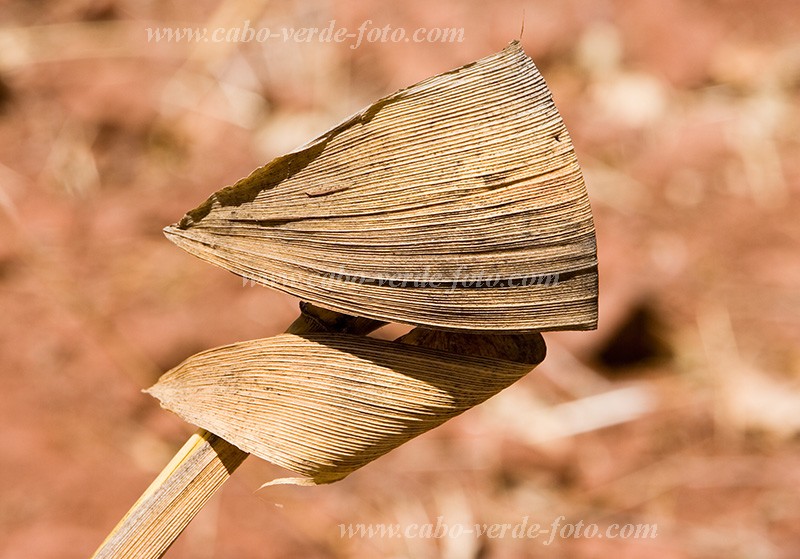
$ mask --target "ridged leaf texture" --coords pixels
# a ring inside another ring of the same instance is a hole
[[[254,171],[251,175],[219,191],[165,232],[171,240],[189,252],[242,276],[332,310],[369,318],[451,330],[518,331],[595,328],[597,317],[597,267],[594,226],[585,186],[569,135],[540,73],[516,41],[501,52],[399,91],[380,100],[304,146]]]
[[[287,334],[220,347],[194,355],[166,374],[149,391],[166,407],[188,421],[218,435],[241,449],[304,476],[275,481],[315,485],[333,482],[418,435],[475,406],[519,379],[544,358],[546,348],[539,333],[499,336],[454,333],[417,329],[395,342],[345,334],[317,333],[301,335]]]

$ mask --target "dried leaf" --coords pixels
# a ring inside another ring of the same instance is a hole
[[[221,437],[245,451],[307,477],[276,480],[278,482],[313,484],[334,482],[416,436],[477,405],[519,379],[544,358],[545,346],[540,334],[490,336],[415,330],[396,343],[346,334],[313,333],[301,336],[289,334],[230,345],[199,353],[167,373],[148,391],[180,417]]]
[[[501,52],[400,91],[377,102],[315,140],[216,193],[165,232],[174,243],[205,260],[309,302],[288,334],[221,347],[197,354],[163,376],[149,391],[164,407],[206,430],[184,448],[101,546],[96,557],[160,557],[202,505],[249,452],[306,477],[272,481],[313,484],[334,482],[401,444],[480,403],[517,380],[544,358],[545,345],[537,330],[594,328],[597,320],[597,267],[594,230],[587,194],[571,141],[542,77],[516,41]],[[394,343],[358,336],[378,327],[384,320],[420,325]]]
[[[370,318],[446,329],[518,331],[595,328],[597,317],[597,279],[595,237],[589,202],[571,140],[541,75],[516,41],[501,52],[424,81],[385,97],[310,143],[259,168],[248,177],[217,192],[165,232],[171,240],[192,254],[243,276],[333,310]]]

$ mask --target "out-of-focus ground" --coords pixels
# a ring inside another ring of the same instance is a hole
[[[523,45],[541,69],[571,132],[595,210],[601,274],[600,327],[596,332],[547,334],[550,356],[536,371],[499,396],[329,487],[255,489],[284,472],[258,459],[249,459],[170,550],[168,558],[368,557],[516,557],[787,558],[800,556],[800,174],[800,15],[795,1],[700,0],[476,2],[198,2],[150,3],[70,0],[57,3],[7,2],[0,7],[0,375],[0,558],[44,559],[88,556],[193,429],[139,391],[187,356],[211,346],[276,334],[296,315],[296,300],[243,282],[180,251],[160,231],[215,190],[315,136],[379,96],[498,50],[519,35],[524,11]],[[464,27],[463,43],[299,43],[274,39],[259,44],[147,42],[147,26],[241,27],[246,19],[252,27],[357,27],[367,19],[372,27]],[[455,524],[536,522],[546,526],[563,514],[562,523],[653,523],[658,531],[655,539],[541,538],[341,538],[339,523]]]

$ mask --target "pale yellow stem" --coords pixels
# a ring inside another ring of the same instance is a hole
[[[200,428],[187,442],[152,483],[107,537],[92,557],[96,559],[156,559],[162,556],[203,506],[249,455],[223,439]],[[334,331],[363,334],[380,327],[383,323],[372,320],[344,315],[306,304],[301,304],[302,313],[286,332],[297,334],[325,331]]]

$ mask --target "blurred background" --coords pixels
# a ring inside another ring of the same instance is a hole
[[[800,556],[800,187],[800,15],[794,0],[486,1],[312,1],[156,2],[66,0],[56,3],[12,1],[0,5],[0,429],[0,558],[42,559],[88,556],[193,430],[140,391],[181,360],[208,347],[280,333],[297,314],[297,300],[260,287],[243,287],[241,279],[194,259],[169,243],[160,231],[219,188],[321,133],[381,95],[500,50],[524,28],[521,42],[546,78],[573,138],[595,212],[600,264],[600,328],[595,332],[546,334],[550,355],[541,367],[499,396],[329,487],[256,489],[285,471],[250,458],[194,521],[166,556],[171,558],[376,557],[515,558],[519,557],[786,558]],[[341,538],[340,523],[520,523],[524,517],[546,526],[563,514],[563,523],[656,523],[656,539],[555,538],[549,547],[540,540],[471,537],[435,539]],[[336,27],[354,32],[369,19],[368,28],[463,29],[463,40],[454,42],[299,42],[278,37],[262,42],[148,41],[148,27],[281,28]],[[392,338],[402,330],[391,325],[381,335]]]

